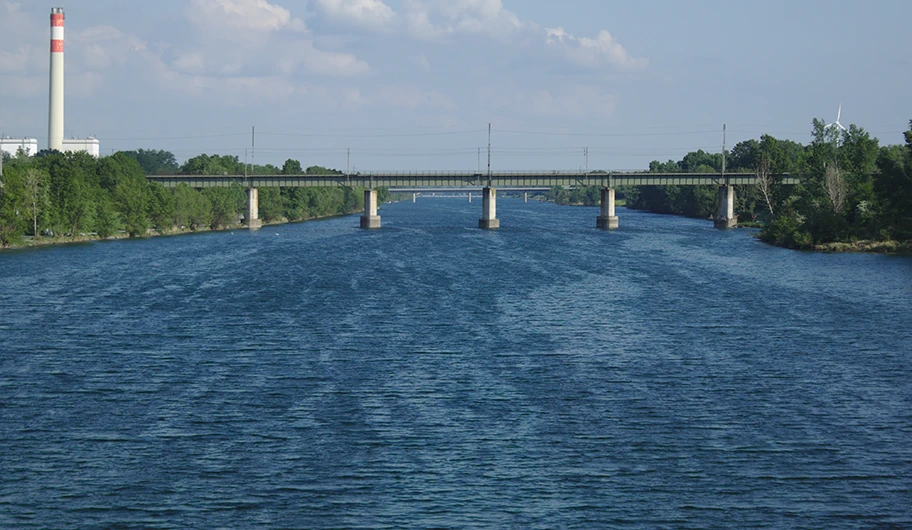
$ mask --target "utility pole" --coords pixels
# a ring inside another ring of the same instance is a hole
[[[255,126],[252,126],[252,133],[251,156],[251,172],[255,171]]]
[[[488,131],[488,154],[487,158],[488,158],[487,162],[488,176],[488,184],[490,187],[491,181],[491,125],[489,122]]]
[[[727,133],[726,128],[726,124],[723,124],[723,134],[722,157],[722,176],[725,180],[726,160],[726,153],[725,155],[726,147],[726,135]],[[726,184],[728,183],[726,179]]]
[[[480,174],[480,152],[481,148],[479,147],[477,150],[477,173]]]
[[[588,175],[589,173],[589,152],[588,147],[584,147],[585,168],[585,174]]]
[[[350,148],[347,148],[346,165],[346,175],[347,179],[350,179],[350,174],[351,176],[350,169]]]

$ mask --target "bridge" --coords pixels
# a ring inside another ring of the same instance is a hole
[[[489,173],[425,171],[403,172],[359,172],[355,174],[248,175],[148,175],[147,179],[167,187],[175,187],[182,184],[197,188],[240,186],[247,189],[247,222],[250,229],[263,226],[258,214],[258,189],[273,187],[345,187],[364,188],[364,213],[361,219],[361,227],[366,229],[379,228],[382,222],[377,214],[377,188],[389,188],[393,191],[407,190],[411,192],[438,190],[471,192],[480,189],[482,197],[482,217],[479,221],[479,228],[496,229],[501,225],[496,215],[496,191],[535,191],[557,187],[572,188],[594,186],[601,188],[601,210],[596,222],[599,228],[618,229],[618,218],[615,213],[615,186],[671,185],[688,186],[711,185],[718,186],[718,214],[714,217],[717,228],[732,228],[738,223],[734,211],[734,185],[757,185],[757,175],[752,173],[662,173],[607,171],[561,171],[497,172]],[[799,179],[785,175],[781,178],[783,184],[797,184]]]

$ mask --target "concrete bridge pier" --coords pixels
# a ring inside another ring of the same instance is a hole
[[[601,209],[600,214],[597,218],[597,228],[606,229],[617,229],[619,226],[619,220],[615,213],[615,190],[611,188],[602,188],[601,193]]]
[[[528,201],[528,192],[524,192],[524,203],[527,203]]]
[[[364,191],[364,212],[360,221],[360,227],[363,229],[376,229],[381,227],[381,218],[377,214],[378,204],[377,191],[372,189]]]
[[[471,203],[472,203],[472,192],[468,192],[468,202]]]
[[[262,226],[262,221],[258,215],[258,188],[247,188],[247,203],[246,220],[249,229],[254,230],[260,229]]]
[[[413,203],[416,203],[417,201],[417,193],[413,193],[412,195],[412,199]]]
[[[496,189],[491,187],[485,187],[483,190],[483,217],[479,221],[479,228],[484,229],[496,229],[500,227],[499,219],[496,218]]]
[[[726,185],[720,187],[718,191],[718,212],[714,219],[714,227],[720,229],[728,229],[737,227],[737,217],[734,213],[734,204],[735,194],[733,185]]]

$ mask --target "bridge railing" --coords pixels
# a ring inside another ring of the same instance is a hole
[[[540,171],[505,171],[493,172],[489,175],[475,172],[449,171],[430,171],[360,172],[346,175],[337,173],[285,175],[149,175],[147,179],[171,187],[184,183],[194,188],[239,186],[246,187],[332,187],[348,186],[373,188],[380,187],[441,187],[446,188],[487,186],[517,188],[522,187],[535,188],[561,186],[597,186],[612,187],[620,185],[718,185],[723,184],[750,185],[756,183],[756,175],[752,173],[659,173],[644,171],[612,171],[544,170]],[[799,179],[783,174],[783,184],[795,184]]]

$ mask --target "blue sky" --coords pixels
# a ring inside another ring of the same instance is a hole
[[[118,149],[169,149],[182,161],[201,152],[250,156],[250,126],[256,126],[256,162],[280,165],[287,158],[344,169],[349,148],[353,169],[477,169],[479,148],[486,149],[488,123],[493,124],[493,169],[574,169],[584,166],[584,148],[588,148],[590,169],[640,169],[653,160],[681,159],[691,149],[721,150],[723,123],[728,125],[728,145],[766,133],[807,143],[813,117],[832,121],[842,103],[842,124],[856,123],[886,143],[899,143],[912,115],[912,71],[905,26],[912,17],[912,3],[907,0],[690,1],[384,0],[70,0],[56,4],[66,9],[66,136],[98,136],[104,155]],[[49,4],[29,0],[0,0],[0,134],[47,139]]]

